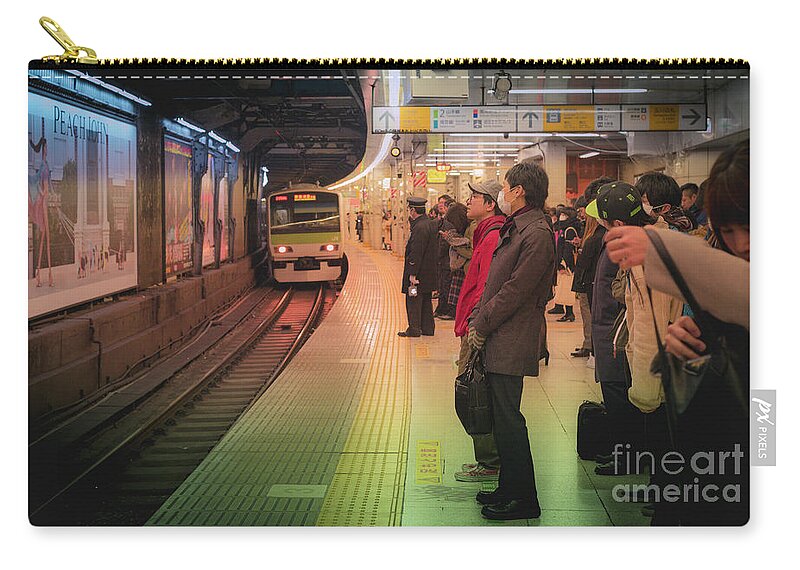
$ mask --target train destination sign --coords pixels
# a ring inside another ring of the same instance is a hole
[[[590,105],[490,106],[372,107],[372,132],[376,134],[387,133],[495,133],[526,132],[535,133],[638,131],[705,131],[707,112],[705,104],[685,104],[625,105]]]

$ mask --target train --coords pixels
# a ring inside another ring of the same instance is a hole
[[[343,200],[340,193],[314,184],[298,184],[269,195],[267,202],[268,238],[272,275],[277,282],[284,283],[335,281],[341,278],[347,264],[343,249],[343,237],[346,231],[343,213]]]

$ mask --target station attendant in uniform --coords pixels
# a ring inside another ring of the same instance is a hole
[[[426,217],[426,199],[413,197],[408,199],[410,234],[405,251],[405,263],[402,284],[402,291],[406,296],[406,304],[408,327],[405,331],[398,332],[399,337],[418,337],[422,335],[433,336],[435,327],[432,304],[432,291],[436,288],[438,243],[437,222]]]

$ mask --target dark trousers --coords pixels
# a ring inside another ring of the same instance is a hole
[[[439,289],[438,302],[436,312],[437,315],[444,315],[455,316],[455,307],[449,304],[448,301],[450,286],[452,279],[452,273],[447,269],[440,269],[439,274]]]
[[[615,451],[615,445],[619,444],[617,451],[627,455],[617,456],[625,464],[627,457],[635,457],[635,452],[644,448],[645,430],[644,414],[630,403],[627,394],[629,386],[626,382],[600,381],[601,389],[607,412],[608,430],[611,447],[610,452]]]
[[[493,420],[493,433],[501,464],[499,483],[497,493],[504,498],[538,502],[534,473],[534,469],[525,419],[520,410],[523,382],[523,377],[486,372],[486,377],[491,391]]]
[[[435,330],[435,323],[433,314],[431,293],[420,293],[416,296],[406,295],[406,307],[408,322],[408,330],[412,332],[422,333],[428,335],[433,335]]]

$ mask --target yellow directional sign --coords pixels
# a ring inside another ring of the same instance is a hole
[[[595,130],[595,106],[577,105],[571,106],[545,106],[544,111],[544,130],[547,132],[590,132]]]
[[[427,170],[427,183],[446,183],[447,172],[443,171],[440,171],[435,168]]]
[[[526,132],[569,133],[631,131],[702,131],[706,129],[707,117],[707,108],[705,104],[620,104],[614,105],[474,106],[449,106],[427,107],[405,106],[372,108],[372,132],[376,134],[387,133],[505,133]]]
[[[679,115],[679,105],[649,105],[650,115],[649,129],[653,131],[678,131],[680,126]]]
[[[427,132],[430,128],[430,107],[400,107],[400,129],[404,132]]]

